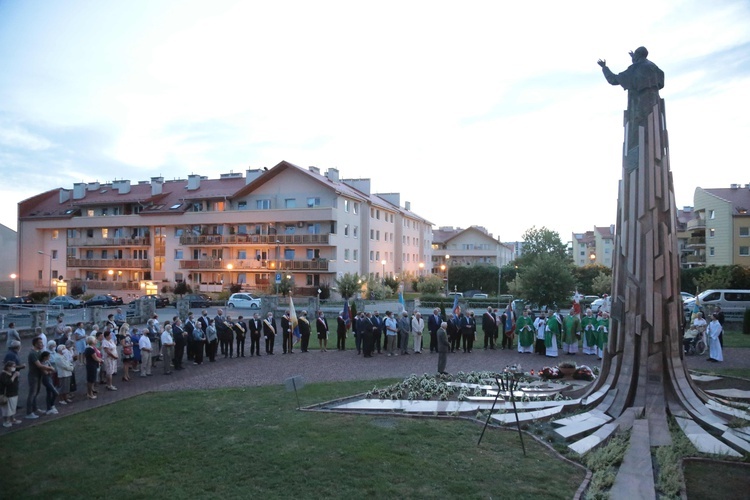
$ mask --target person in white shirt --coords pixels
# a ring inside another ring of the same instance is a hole
[[[708,361],[719,362],[723,362],[723,355],[722,348],[719,337],[724,330],[719,321],[717,313],[712,313],[712,320],[708,327],[709,356]]]
[[[164,374],[171,374],[171,363],[174,356],[174,350],[175,344],[172,333],[172,326],[168,324],[164,326],[164,330],[161,335],[162,355],[163,358]]]
[[[420,312],[415,311],[411,322],[411,330],[414,335],[414,353],[417,354],[421,353],[422,339],[423,332],[425,324]]]
[[[141,353],[141,371],[140,376],[142,377],[151,376],[152,362],[151,360],[152,356],[152,343],[148,336],[148,331],[147,329],[142,332],[139,341],[139,346]]]

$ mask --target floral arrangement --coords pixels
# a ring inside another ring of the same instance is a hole
[[[582,365],[576,369],[572,377],[577,380],[581,380],[590,381],[594,380],[595,376],[591,368],[585,365]]]
[[[576,369],[577,365],[575,361],[568,360],[564,360],[559,363],[558,364],[558,368],[562,369],[565,368],[569,368]]]
[[[563,375],[557,367],[543,367],[539,372],[539,377],[546,379],[558,379],[563,377]]]

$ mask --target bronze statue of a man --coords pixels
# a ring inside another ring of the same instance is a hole
[[[599,59],[598,63],[601,67],[606,80],[612,85],[619,85],[628,91],[628,150],[637,144],[637,127],[645,125],[646,118],[660,99],[659,92],[664,86],[664,73],[652,62],[647,59],[648,53],[646,47],[639,47],[633,52],[629,52],[633,63],[624,71],[616,75],[606,66],[606,60]]]

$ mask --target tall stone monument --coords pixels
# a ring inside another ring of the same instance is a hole
[[[680,290],[675,199],[669,159],[669,149],[664,100],[658,95],[664,84],[664,73],[647,58],[649,51],[641,47],[630,53],[633,63],[622,73],[614,74],[602,59],[598,62],[608,83],[623,87],[628,93],[628,108],[624,114],[624,133],[622,173],[619,189],[613,268],[613,280],[610,334],[603,358],[601,376],[594,384],[578,392],[590,414],[608,424],[598,430],[596,439],[587,437],[579,441],[577,449],[583,453],[619,429],[632,428],[631,450],[671,444],[666,414],[671,414],[700,450],[718,453],[737,454],[735,449],[750,450],[750,443],[725,426],[726,420],[718,415],[729,415],[729,409],[711,399],[694,384],[683,361],[682,331],[684,323]]]

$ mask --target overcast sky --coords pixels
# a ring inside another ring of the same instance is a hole
[[[376,192],[400,192],[402,202],[411,201],[412,210],[439,226],[482,225],[504,241],[516,241],[531,225],[550,227],[568,241],[573,233],[615,223],[617,186],[621,173],[622,117],[627,93],[606,83],[595,61],[604,57],[613,71],[621,72],[631,63],[627,52],[645,44],[650,58],[666,73],[665,98],[677,205],[691,205],[695,187],[728,187],[730,183],[750,183],[747,144],[750,133],[750,3],[745,0],[590,2],[295,1],[0,1],[0,223],[16,229],[17,203],[33,194],[83,181],[146,180],[159,174],[170,180],[194,173],[216,178],[220,173],[273,166],[284,159],[303,167],[338,168],[344,178],[369,177]]]

